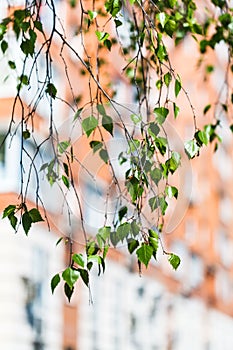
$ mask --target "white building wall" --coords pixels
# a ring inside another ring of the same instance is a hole
[[[42,296],[41,307],[39,311],[42,321],[42,337],[46,350],[62,350],[63,311],[62,307],[63,303],[62,291],[58,289],[52,297],[50,286],[50,281],[53,275],[59,271],[62,267],[63,253],[61,248],[55,247],[56,235],[38,226],[30,231],[30,237],[26,237],[23,232],[14,234],[8,224],[7,219],[0,222],[1,237],[0,254],[0,279],[1,283],[0,292],[0,348],[10,350],[33,350],[32,342],[35,337],[35,332],[28,321],[26,305],[29,289],[23,280],[27,279],[35,283],[39,271],[43,271],[44,276],[39,276],[42,280]],[[33,255],[38,251],[42,252],[42,256],[47,258],[43,261],[39,261],[40,266],[33,266]]]
[[[233,336],[232,331],[233,319],[214,310],[208,309],[200,299],[190,299],[169,293],[162,284],[156,281],[156,276],[149,278],[145,276],[141,278],[136,274],[131,273],[124,266],[108,261],[106,274],[102,277],[92,276],[91,290],[93,305],[88,305],[88,289],[81,288],[81,294],[79,306],[79,326],[77,333],[78,349],[93,350],[163,350],[167,349],[178,350],[227,350],[233,349]]]

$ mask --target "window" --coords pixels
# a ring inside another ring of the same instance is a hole
[[[192,218],[190,217],[186,219],[185,226],[185,234],[187,241],[191,244],[193,244],[197,239],[198,227],[197,222]]]
[[[196,288],[202,283],[204,275],[204,268],[202,260],[199,256],[193,253],[191,253],[190,265],[189,266],[189,283],[191,288]],[[193,272],[190,273],[190,270],[191,271]]]
[[[226,231],[222,229],[221,229],[217,232],[216,247],[216,251],[218,251],[221,261],[226,267],[230,267],[233,262],[233,257],[232,253],[233,249],[233,243],[231,239],[228,235]]]
[[[105,196],[103,191],[97,183],[93,183],[89,182],[84,185],[83,202],[83,207],[84,221],[90,231],[94,229],[99,228],[104,224],[105,202]]]
[[[220,200],[219,205],[219,215],[222,222],[226,224],[230,224],[232,221],[232,208],[233,210],[232,200],[230,196],[224,194]]]
[[[33,268],[30,275],[30,278],[26,277],[22,278],[25,288],[25,309],[27,321],[31,328],[33,339],[32,346],[33,344],[33,350],[44,350],[44,323],[45,301],[46,297],[44,294],[45,284],[45,280],[47,283],[47,253],[42,249],[35,246],[32,252],[31,261],[31,265]]]
[[[232,282],[228,273],[225,269],[219,268],[216,275],[215,286],[216,293],[218,297],[222,299],[222,301],[226,303],[230,303],[232,300],[232,292],[231,294],[232,288]]]

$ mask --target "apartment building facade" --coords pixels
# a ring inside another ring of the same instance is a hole
[[[25,236],[21,228],[16,236],[5,218],[0,224],[2,235],[0,251],[0,275],[1,281],[0,296],[0,346],[8,350],[29,349],[42,350],[113,350],[198,349],[225,350],[232,349],[233,303],[232,294],[233,286],[232,265],[233,238],[231,233],[232,219],[232,194],[231,181],[233,173],[231,135],[223,120],[222,132],[224,143],[215,155],[211,149],[204,150],[199,158],[191,162],[186,157],[177,179],[182,189],[181,199],[171,207],[165,227],[164,242],[173,251],[180,255],[182,263],[177,271],[172,271],[165,256],[160,252],[157,262],[140,276],[135,268],[135,259],[125,257],[125,247],[111,250],[105,274],[99,277],[95,270],[91,277],[90,290],[78,284],[71,304],[65,300],[62,288],[58,287],[52,296],[50,290],[50,278],[65,267],[67,246],[62,244],[56,246],[57,238],[71,236],[79,250],[82,244],[81,225],[74,203],[70,227],[62,217],[63,197],[59,189],[49,186],[46,181],[42,182],[41,195],[51,218],[51,226],[49,231],[46,223],[35,225],[30,232],[30,237]],[[188,88],[190,96],[194,96],[193,104],[200,116],[205,105],[216,96],[226,62],[224,48],[220,47],[217,55],[218,67],[210,80],[208,91],[202,83],[202,73],[198,74],[194,68],[198,54],[194,45],[187,40],[179,47],[172,50],[173,63],[182,76],[182,80]],[[84,218],[90,235],[102,224],[104,209],[102,194],[105,190],[105,179],[100,161],[93,158],[77,125],[73,136],[80,158],[91,172],[101,173],[98,186],[88,178],[82,169],[78,167],[80,192],[84,209]],[[17,136],[8,139],[0,154],[0,170],[1,212],[8,204],[16,202],[20,186],[20,140]],[[6,59],[1,53],[0,94],[0,139],[4,137],[7,130],[16,90],[14,76],[5,80],[8,69]],[[63,18],[68,40],[85,59],[85,54],[80,37],[77,33],[79,17],[66,1],[55,1],[59,16]],[[105,68],[110,70],[116,93],[115,99],[124,104],[134,104],[133,93],[129,84],[117,73],[122,61],[113,50],[111,63]],[[192,117],[183,96],[180,102],[184,107],[179,123],[175,127],[171,121],[167,126],[174,138],[174,143],[180,143],[180,138],[189,139],[193,130]],[[67,59],[69,64],[69,75],[74,89],[73,94],[84,103],[88,99],[86,87],[88,80],[77,67],[75,56],[70,55]],[[70,135],[70,110],[59,101],[53,105],[57,126],[63,140]],[[64,69],[58,48],[54,47],[54,74],[57,88],[67,89],[66,98],[71,100],[71,92],[65,81]],[[50,110],[49,102],[45,100],[38,106],[38,138],[44,136],[44,125],[48,122]],[[32,178],[28,193],[29,202],[34,203],[36,180]],[[49,30],[51,24],[49,14],[42,8],[41,13]],[[117,134],[112,146],[112,154],[121,143],[121,136]],[[1,5],[1,18],[5,17],[9,10],[4,1]],[[26,139],[25,146],[29,153],[33,154],[33,143]],[[43,148],[43,159],[49,158],[50,146]],[[15,59],[21,56],[15,42],[15,51],[10,53]],[[91,37],[86,46],[91,52],[93,43]],[[22,6],[22,0],[12,2],[14,6]],[[24,95],[26,105],[30,97],[30,91]],[[43,60],[38,63],[42,72],[45,68]],[[29,165],[25,159],[25,173],[29,172]],[[43,163],[39,160],[35,167],[40,168]],[[200,124],[206,124],[208,120],[200,119]],[[194,62],[187,65],[183,62]]]

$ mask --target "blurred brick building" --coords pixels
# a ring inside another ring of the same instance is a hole
[[[89,305],[90,292],[79,284],[70,304],[66,302],[60,287],[51,295],[49,282],[52,276],[63,269],[66,263],[66,254],[64,245],[55,246],[58,237],[71,234],[79,249],[82,243],[79,216],[73,215],[71,229],[61,216],[62,195],[58,189],[52,188],[44,180],[41,190],[43,199],[52,219],[51,231],[45,224],[34,226],[28,239],[21,230],[15,236],[6,219],[1,221],[0,270],[0,347],[9,350],[166,350],[208,350],[231,350],[233,346],[233,335],[231,330],[233,326],[233,272],[232,201],[233,196],[231,183],[233,174],[232,151],[232,138],[223,118],[222,128],[223,144],[214,156],[212,148],[204,150],[200,157],[191,162],[185,158],[178,176],[180,198],[176,204],[172,204],[165,227],[164,240],[169,249],[180,255],[182,263],[177,271],[172,271],[165,256],[158,256],[158,263],[154,263],[140,278],[135,268],[135,260],[125,256],[123,246],[117,252],[112,248],[105,275],[99,278],[95,272],[91,279],[91,290],[93,305]],[[179,48],[171,48],[172,61],[191,97],[197,115],[202,115],[203,108],[207,103],[215,101],[226,63],[226,51],[220,44],[216,56],[211,58],[209,64],[216,62],[217,66],[207,85],[203,84],[204,71],[194,68],[199,56],[194,43],[186,39]],[[1,198],[0,205],[1,212],[8,204],[16,202],[19,189],[20,165],[20,140],[16,133],[12,141],[10,137],[0,151]],[[103,208],[102,192],[105,188],[103,170],[99,187],[88,180],[81,168],[78,168],[80,191],[83,202],[85,223],[91,235],[102,224]],[[15,88],[15,79],[10,72],[6,61],[17,58],[20,69],[20,52],[15,42],[15,51],[10,53],[11,57],[0,56],[0,139],[4,138],[11,117]],[[63,18],[68,40],[85,60],[85,56],[80,37],[77,33],[79,17],[66,1],[57,1],[58,14]],[[111,71],[112,81],[117,93],[115,99],[124,104],[134,103],[132,88],[119,74],[122,59],[113,48],[111,63],[105,68]],[[172,121],[167,125],[168,130],[174,137],[174,144],[180,146],[180,138],[187,140],[192,137],[193,129],[192,114],[185,98],[181,95],[179,104],[184,106],[175,127]],[[74,56],[65,53],[74,95],[84,103],[88,99],[86,88],[89,79],[84,76]],[[66,91],[66,100],[72,99],[65,75],[59,47],[53,46],[54,74],[57,87]],[[64,138],[70,133],[70,109],[58,100],[54,105],[54,114],[59,131]],[[85,141],[77,130],[74,136],[81,160],[94,172],[99,163],[95,159],[91,165]],[[38,121],[36,126],[39,138],[44,136],[44,126],[48,122],[50,110],[49,102],[45,100],[38,107]],[[34,203],[36,182],[33,178],[28,193],[29,200]],[[42,9],[42,16],[49,32],[51,24],[51,17]],[[0,9],[1,19],[7,15],[7,1],[2,1]],[[30,139],[24,143],[29,154],[33,154],[34,146]],[[91,33],[86,46],[89,53],[94,49]],[[199,120],[200,126],[208,122],[208,116]],[[38,65],[42,73],[45,69],[43,59]],[[29,90],[24,97],[25,105],[30,100]],[[44,157],[49,157],[50,147],[44,149]],[[29,164],[25,158],[25,173],[29,172]],[[22,0],[12,2],[16,6],[22,6]],[[16,115],[20,116],[20,110],[16,110]],[[117,145],[113,144],[113,153]]]

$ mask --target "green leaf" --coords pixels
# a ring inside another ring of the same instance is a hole
[[[34,208],[32,209],[28,212],[28,213],[31,219],[32,223],[34,223],[44,221],[38,209]]]
[[[30,138],[30,134],[29,130],[25,130],[27,131],[23,131],[22,135],[25,140],[28,140],[26,139]]]
[[[203,111],[204,116],[207,112],[208,112],[211,107],[211,104],[207,104],[209,105],[206,105]]]
[[[159,207],[160,207],[162,215],[164,215],[168,206],[168,205],[164,197],[162,196],[158,197],[156,196],[149,199],[149,204],[152,212]]]
[[[49,83],[48,82],[46,89],[45,88],[45,93],[46,93],[54,99],[55,99],[57,92],[57,90],[55,86],[53,85],[55,84]]]
[[[128,240],[128,250],[131,255],[136,249],[139,245],[139,244],[138,240],[136,240],[131,238],[129,239]]]
[[[7,29],[7,25],[2,23],[0,23],[0,40],[2,40],[4,36],[4,34],[5,34]]]
[[[22,222],[23,228],[25,232],[26,236],[27,235],[31,227],[32,221],[31,215],[30,217],[28,210],[27,212],[26,210],[22,216]]]
[[[161,125],[163,124],[169,112],[169,110],[167,108],[163,107],[159,107],[154,109],[154,112],[156,116],[156,121]]]
[[[117,28],[123,24],[120,20],[116,19],[114,20],[116,27]]]
[[[42,34],[43,32],[43,27],[42,22],[41,22],[37,20],[35,20],[34,23],[35,28],[41,32]]]
[[[160,79],[156,81],[156,86],[159,91],[161,89],[163,84],[161,79]]]
[[[126,182],[126,187],[131,197],[133,204],[137,199],[137,198],[141,196],[142,192],[140,188],[140,184],[138,179],[136,177],[132,176],[129,181]]]
[[[175,4],[176,6],[177,0],[168,0],[168,1],[170,8],[174,8]]]
[[[176,22],[172,19],[168,19],[170,20],[167,20],[165,24],[164,29],[166,33],[167,34],[172,38],[174,33],[176,30]]]
[[[196,140],[194,139],[195,140],[191,140],[185,143],[185,151],[189,158],[191,159],[195,157],[197,155],[198,155],[200,147],[198,145]]]
[[[166,14],[163,12],[161,12],[157,15],[159,20],[162,27],[163,28],[164,28],[166,21]]]
[[[98,39],[98,41],[103,42],[108,39],[109,35],[107,32],[101,32],[97,30],[96,32],[95,30],[95,33]]]
[[[122,4],[121,0],[109,0],[105,2],[105,7],[107,12],[110,13],[113,17],[117,17],[116,16],[119,12],[121,10]]]
[[[153,137],[154,138],[159,134],[160,130],[159,126],[156,123],[152,122],[148,124],[150,125],[149,126],[148,131],[149,135]]]
[[[149,237],[156,239],[160,238],[159,237],[158,233],[154,230],[153,229],[149,229],[148,231],[149,235]]]
[[[8,64],[9,66],[12,70],[16,69],[16,65],[15,62],[10,60],[9,62],[8,60]]]
[[[167,175],[169,171],[172,174],[176,171],[180,164],[181,157],[179,153],[174,151],[173,150],[171,158],[168,159],[165,163],[165,165],[167,169]]]
[[[178,115],[180,110],[178,106],[174,103],[173,102],[173,106],[174,118],[176,119]]]
[[[147,267],[152,256],[153,252],[153,248],[151,246],[144,243],[142,243],[141,247],[137,249],[136,253],[139,261],[145,265]]]
[[[107,130],[113,137],[113,122],[111,117],[106,115],[103,115],[102,120],[102,125],[105,130]]]
[[[70,287],[67,282],[66,284],[65,282],[64,286],[64,290],[65,294],[68,299],[69,303],[70,302],[72,295],[74,291],[74,287],[70,288]],[[77,1],[75,0],[70,0],[73,1]]]
[[[79,108],[75,114],[73,120],[74,121],[76,121],[80,116],[83,109],[84,108]]]
[[[156,255],[159,245],[158,234],[156,238],[150,237],[149,237],[148,241],[149,239],[149,244],[153,249],[153,255],[156,260]]]
[[[52,294],[53,294],[55,289],[60,282],[61,279],[60,278],[59,274],[57,274],[52,278],[51,282],[51,286]]]
[[[33,56],[35,49],[35,42],[33,40],[29,39],[24,39],[26,40],[23,40],[20,46],[21,49],[23,53],[27,56],[29,56],[27,55]]]
[[[43,165],[41,166],[39,171],[42,171],[46,169],[47,167],[48,169],[48,163],[43,163],[45,164],[41,164]]]
[[[178,196],[178,189],[176,187],[172,186],[167,186],[165,190],[168,197],[170,198],[175,197],[177,200]]]
[[[159,204],[159,200],[157,196],[153,197],[151,197],[148,202],[149,202],[149,206],[150,206],[152,212],[156,209],[158,208]]]
[[[87,256],[91,255],[95,255],[99,250],[99,248],[95,242],[96,241],[89,241],[88,243],[87,241],[86,248],[86,252]]]
[[[108,153],[107,150],[103,149],[101,149],[99,153],[101,159],[107,164],[109,159]]]
[[[175,255],[176,254],[171,253],[168,259],[170,264],[171,264],[172,267],[176,270],[180,264],[180,260],[179,256]]]
[[[109,245],[105,245],[103,251],[103,259],[105,259],[107,255],[109,249]]]
[[[105,45],[110,52],[111,50],[112,44],[111,40],[107,39],[105,40],[104,41],[104,47]]]
[[[177,97],[178,96],[182,86],[181,83],[180,78],[177,78],[175,81],[175,96]]]
[[[136,221],[137,220],[133,220],[131,223],[131,231],[133,236],[135,237],[139,234],[140,230],[140,228]]]
[[[95,117],[91,115],[91,116],[88,117],[82,121],[82,127],[87,136],[88,137],[89,137],[91,133],[95,130],[98,125],[98,121]]]
[[[165,154],[167,150],[167,139],[163,137],[156,137],[155,140],[155,144],[161,154],[161,155],[165,155]]]
[[[89,274],[87,270],[85,269],[81,269],[77,270],[80,272],[80,275],[83,281],[86,285],[88,288],[89,286]]]
[[[130,232],[131,228],[131,224],[127,222],[124,223],[118,226],[117,231],[117,235],[123,243],[123,241],[126,237],[127,238]]]
[[[130,117],[133,122],[135,125],[141,122],[142,121],[142,117],[141,116],[136,114],[132,114]]]
[[[159,204],[161,211],[162,215],[164,215],[168,206],[168,204],[163,196],[162,196],[160,197],[159,198]]]
[[[60,244],[60,243],[64,238],[65,237],[61,237],[57,240],[56,245],[56,246]]]
[[[28,22],[25,22],[21,23],[21,28],[23,32],[27,32],[30,27],[30,23]]]
[[[205,131],[207,130],[202,130],[204,131],[199,131],[196,133],[195,134],[195,138],[197,141],[199,146],[201,146],[203,144],[207,145],[209,141],[209,136],[208,132]]]
[[[63,141],[59,143],[58,144],[58,150],[60,154],[63,154],[70,145],[70,141]]]
[[[168,87],[170,84],[172,80],[172,74],[171,76],[170,72],[167,72],[164,76],[164,81],[166,86]]]
[[[92,20],[96,18],[98,13],[96,11],[92,11],[88,10],[88,14],[91,21]]]
[[[92,255],[88,256],[88,262],[95,262],[99,264],[101,264],[102,260],[101,262],[101,257],[98,255]]]
[[[4,54],[8,48],[8,43],[4,40],[2,40],[1,45],[1,49],[3,53]]]
[[[110,233],[110,237],[111,243],[112,243],[115,248],[121,239],[117,233],[118,232],[112,232]]]
[[[98,104],[97,107],[98,112],[103,116],[106,116],[106,112],[104,106],[102,104]]]
[[[16,209],[16,205],[9,205],[4,209],[3,213],[2,218],[4,218],[9,216],[13,214],[14,214],[14,213]]]
[[[15,231],[16,227],[18,221],[17,217],[13,214],[12,214],[8,216],[8,218],[12,227],[13,227]]]
[[[70,267],[69,267],[63,271],[62,276],[63,280],[67,283],[70,288],[71,290],[78,279],[80,275],[78,271],[73,269]]]
[[[29,84],[29,80],[27,75],[22,74],[19,78],[20,81],[23,85],[28,86]]]
[[[98,230],[98,234],[100,235],[104,242],[106,242],[106,241],[110,236],[111,227],[109,226],[105,226],[103,227]]]
[[[64,171],[67,176],[68,178],[69,176],[69,169],[68,164],[63,162],[63,165]]]
[[[125,206],[124,206],[120,208],[118,212],[119,221],[121,221],[126,214],[127,214],[128,208]]]
[[[78,253],[74,254],[73,253],[72,259],[75,263],[82,267],[84,267],[85,263],[83,257],[83,255],[81,254],[76,254]]]
[[[69,189],[70,187],[70,183],[68,178],[64,175],[62,175],[62,180],[65,186]]]
[[[140,141],[137,139],[132,139],[132,140],[128,142],[128,148],[129,146],[127,153],[129,154],[139,150],[140,146]]]
[[[105,241],[102,236],[98,233],[96,236],[96,238],[99,248],[102,249],[105,242]]]
[[[156,168],[154,168],[150,173],[151,178],[155,183],[157,186],[162,177],[162,171],[160,169]]]
[[[94,153],[103,147],[103,143],[99,141],[92,141],[89,143],[91,148],[92,148]]]

